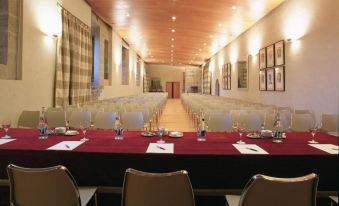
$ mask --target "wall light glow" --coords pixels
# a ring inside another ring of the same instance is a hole
[[[248,48],[248,53],[253,56],[259,52],[260,47],[262,43],[262,39],[259,37],[259,33],[255,32],[249,39]]]
[[[285,38],[295,40],[300,38],[306,34],[309,28],[309,27],[313,14],[310,12],[314,10],[306,7],[308,7],[312,6],[312,4],[307,2],[301,1],[295,1],[295,5],[290,9],[287,16],[285,17],[286,21],[283,22],[285,23],[284,28]]]
[[[213,74],[215,67],[215,57],[212,57],[209,64],[209,71]]]
[[[61,20],[61,15],[60,8],[56,6],[55,2],[53,1],[39,1],[39,3],[32,5],[32,9],[36,19],[38,27],[43,33],[51,37],[54,35],[60,36],[61,34],[62,29]]]
[[[230,50],[230,60],[232,64],[236,63],[238,56],[238,48],[235,46],[233,44]]]
[[[218,54],[218,67],[219,71],[221,71],[225,61],[224,58],[224,52],[222,49]]]

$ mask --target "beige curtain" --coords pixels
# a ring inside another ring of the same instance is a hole
[[[58,48],[57,57],[56,79],[55,84],[55,107],[64,107],[68,105],[82,105],[90,100],[91,89],[92,57],[92,49],[91,32],[90,28],[66,10],[62,9],[62,32],[61,41]]]

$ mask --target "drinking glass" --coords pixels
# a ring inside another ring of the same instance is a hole
[[[82,137],[81,141],[87,141],[89,140],[86,135],[87,131],[90,126],[91,125],[89,121],[84,121],[80,122],[80,128],[83,134],[83,139]]]
[[[166,143],[165,142],[162,138],[164,135],[165,137],[165,128],[159,127],[158,130],[158,135],[160,138],[161,139],[156,142],[160,144]]]
[[[317,130],[318,132],[319,126],[317,123],[313,125],[309,130],[311,134],[312,138],[312,140],[308,141],[308,143],[312,144],[316,144],[319,142],[315,141],[315,137]]]
[[[238,128],[239,137],[239,141],[235,142],[238,144],[245,144],[244,140],[243,142],[242,139],[243,133],[245,132],[244,125],[239,125]]]
[[[123,140],[123,128],[121,127],[117,128],[114,129],[115,135],[114,139],[117,140]]]
[[[5,132],[5,136],[1,137],[1,138],[5,139],[12,138],[8,135],[8,131],[11,125],[11,120],[7,119],[6,119],[2,121],[2,128],[3,128]]]

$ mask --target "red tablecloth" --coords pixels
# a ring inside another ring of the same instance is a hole
[[[141,137],[140,132],[132,131],[124,132],[124,140],[120,141],[114,140],[114,135],[112,131],[88,131],[89,140],[73,150],[73,152],[109,153],[121,153],[142,154],[146,152],[149,143],[158,141],[159,137]],[[180,155],[242,155],[232,144],[236,144],[239,139],[239,135],[235,133],[208,133],[206,142],[200,142],[196,141],[196,133],[192,132],[186,132],[182,138],[175,138],[165,137],[164,140],[168,143],[174,143],[174,153]],[[307,145],[311,137],[310,133],[304,132],[291,132],[286,134],[287,138],[281,143],[273,143],[271,139],[248,139],[244,134],[243,139],[247,144],[256,144],[266,151],[271,155],[328,155],[328,153]],[[62,141],[79,140],[83,137],[81,134],[74,136],[54,135],[50,135],[48,139],[44,140],[38,139],[38,133],[36,129],[19,129],[13,128],[9,130],[9,135],[17,140],[1,145],[0,150],[44,150]],[[324,133],[316,133],[316,139],[319,143],[326,144],[333,144],[338,145],[338,138]],[[4,135],[2,130],[0,136]]]

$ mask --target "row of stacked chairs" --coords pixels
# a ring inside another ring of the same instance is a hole
[[[243,125],[244,129],[250,131],[258,131],[264,128],[265,129],[272,130],[275,122],[277,113],[279,113],[280,119],[284,130],[301,131],[307,131],[317,122],[314,113],[309,110],[295,110],[289,107],[279,107],[272,105],[267,105],[260,103],[254,103],[242,100],[208,95],[192,94],[183,94],[181,98],[184,107],[190,116],[195,126],[198,127],[200,119],[204,118],[210,131],[228,131],[232,130],[232,126],[236,123]],[[322,124],[322,129],[328,132],[338,132],[338,114],[323,114],[321,122]]]
[[[86,205],[93,199],[96,206],[98,205],[96,195],[98,187],[79,187],[71,173],[65,166],[57,166],[46,168],[25,168],[14,165],[8,165],[7,169],[10,185],[10,199],[11,205],[29,205],[40,206],[47,205],[51,206],[70,205]],[[121,201],[123,206],[156,206],[160,205],[165,206],[194,206],[195,202],[194,193],[190,179],[187,171],[183,170],[169,173],[149,173],[128,168],[125,173],[122,190],[122,197]],[[312,173],[305,176],[293,178],[277,178],[258,174],[253,176],[245,186],[241,196],[231,195],[225,195],[226,199],[226,205],[233,206],[251,206],[255,205],[266,206],[316,206],[317,189],[319,179],[316,174]],[[334,201],[338,202],[338,197],[332,197]]]
[[[144,94],[132,96],[108,99],[94,102],[90,102],[81,106],[74,105],[63,108],[54,108],[52,107],[47,109],[46,114],[48,122],[48,126],[52,128],[60,127],[80,128],[80,121],[88,121],[92,123],[92,128],[97,129],[113,129],[116,117],[119,117],[125,129],[132,130],[139,130],[152,124],[153,126],[157,124],[167,99],[167,93],[144,93]],[[20,116],[18,122],[18,127],[30,127],[35,128],[38,124],[40,111],[23,111]]]

